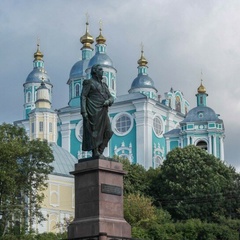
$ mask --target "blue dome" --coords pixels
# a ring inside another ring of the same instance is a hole
[[[50,83],[50,79],[48,75],[45,73],[43,68],[34,68],[30,74],[28,76],[26,80],[26,83],[31,83],[33,82],[40,83],[42,82],[42,78],[44,78],[44,81]]]
[[[79,78],[86,75],[85,70],[86,70],[88,66],[89,60],[81,60],[77,62],[76,62],[71,69],[69,77],[70,79],[75,78]]]
[[[182,123],[189,122],[199,122],[214,121],[218,121],[220,120],[214,110],[208,107],[204,106],[199,106],[194,108],[189,111],[186,117],[182,122]]]
[[[91,59],[89,63],[88,67],[91,67],[95,65],[95,64],[99,64],[103,66],[108,66],[113,67],[113,63],[109,56],[107,54],[103,53],[101,53],[97,52]]]
[[[147,75],[139,74],[133,81],[131,87],[131,89],[138,88],[153,88],[155,89],[153,80]]]

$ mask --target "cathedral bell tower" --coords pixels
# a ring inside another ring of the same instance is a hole
[[[37,89],[36,92],[35,110],[34,108],[29,114],[29,131],[30,139],[36,139],[38,138],[43,140],[44,139],[48,141],[49,142],[54,142],[54,144],[57,140],[57,114],[55,111],[51,109],[51,105],[50,92],[46,85],[46,84],[43,78],[41,84]]]
[[[24,111],[23,115],[24,119],[28,119],[30,111],[34,109],[35,108],[36,96],[36,92],[40,85],[41,85],[42,79],[43,77],[45,81],[45,85],[49,91],[49,97],[51,102],[52,89],[52,85],[50,81],[50,79],[46,72],[44,68],[44,63],[43,56],[44,56],[40,50],[40,45],[38,41],[37,46],[37,50],[34,54],[33,69],[29,74],[24,84],[23,83],[24,91]]]

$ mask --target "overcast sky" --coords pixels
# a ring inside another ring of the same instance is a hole
[[[240,0],[120,0],[30,0],[0,0],[0,75],[1,79],[0,96],[0,123],[5,122],[9,123],[23,118],[23,85],[28,75],[32,70],[33,55],[36,50],[37,37],[40,37],[40,48],[44,55],[45,68],[53,85],[53,109],[66,106],[68,102],[68,87],[67,82],[71,68],[81,57],[79,38],[85,33],[86,12],[89,14],[89,32],[95,39],[99,33],[99,19],[103,22],[103,34],[107,41],[107,52],[112,60],[117,71],[117,95],[126,94],[130,87],[133,80],[137,75],[137,61],[140,57],[141,43],[143,43],[145,56],[148,61],[148,74],[154,81],[159,94],[163,95],[171,88],[182,91],[192,108],[196,106],[196,94],[201,78],[209,96],[207,104],[218,113],[225,123],[225,161],[240,170],[239,138],[240,132],[240,103],[239,99],[240,91]]]

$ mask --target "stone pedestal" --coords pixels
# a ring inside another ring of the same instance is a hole
[[[124,238],[131,238],[131,227],[125,220],[123,214],[123,176],[125,173],[122,169],[122,164],[111,159],[106,158],[102,159],[81,159],[78,164],[75,165],[75,171],[71,173],[75,176],[75,218],[68,228],[68,239],[82,239],[86,238],[97,239],[110,239],[115,237]]]

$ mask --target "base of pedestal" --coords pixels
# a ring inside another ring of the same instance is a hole
[[[68,239],[80,239],[89,238],[93,239],[95,237],[100,237],[100,235],[105,235],[105,238],[101,237],[104,239],[110,239],[107,237],[114,238],[125,238],[123,239],[131,238],[131,227],[124,219],[121,221],[118,219],[106,219],[102,218],[104,219],[91,219],[79,220],[73,221],[70,225],[68,229]],[[104,233],[106,234],[101,234]]]

